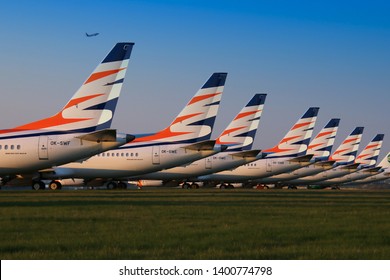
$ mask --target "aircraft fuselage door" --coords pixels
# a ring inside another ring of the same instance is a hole
[[[38,147],[38,155],[40,160],[48,160],[48,136],[39,136]]]
[[[211,157],[207,157],[205,160],[205,169],[211,169],[212,167],[212,159]]]
[[[158,146],[152,146],[152,163],[156,165],[160,164],[160,146],[156,145]]]
[[[268,172],[272,172],[272,159],[266,159],[266,171]]]

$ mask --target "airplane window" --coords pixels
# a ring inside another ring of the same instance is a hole
[[[129,157],[129,153],[126,153],[126,157]]]
[[[2,145],[0,145],[0,151],[2,149]]]
[[[20,150],[21,146],[19,145],[17,145],[17,150]]]
[[[116,153],[116,156],[119,157],[119,153]]]
[[[138,153],[136,153],[135,156],[138,157]]]
[[[114,157],[115,155],[115,153],[113,153],[110,155]]]
[[[4,148],[6,151],[8,149],[8,145],[5,145]]]
[[[133,157],[133,153],[131,153],[131,157]]]
[[[121,157],[125,156],[124,155],[124,153],[121,153]]]
[[[13,150],[14,149],[14,145],[12,145],[9,147]]]

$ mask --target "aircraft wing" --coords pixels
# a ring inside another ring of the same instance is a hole
[[[96,142],[100,141],[101,142],[113,142],[117,141],[117,133],[116,129],[106,129],[102,130],[96,131],[86,134],[76,137],[82,140]],[[135,139],[135,136],[134,136],[130,134],[126,134],[126,138],[127,142],[129,142]]]
[[[313,155],[311,154],[307,155],[305,155],[293,158],[288,160],[288,161],[293,162],[308,162],[312,159]]]
[[[187,145],[188,146],[183,146],[182,148],[191,150],[195,150],[199,151],[204,150],[212,150],[214,147],[216,140],[205,140],[207,141],[196,142],[198,143]]]
[[[261,151],[262,150],[249,150],[240,152],[233,153],[229,154],[234,157],[244,158],[253,157],[253,158],[257,156]]]

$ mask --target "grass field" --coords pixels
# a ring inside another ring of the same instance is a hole
[[[390,191],[377,191],[283,190],[265,190],[241,189],[229,190],[207,189],[192,190],[170,189],[152,190],[96,191],[0,191],[0,255],[3,259],[284,259],[390,259]]]

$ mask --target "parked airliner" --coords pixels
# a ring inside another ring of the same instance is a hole
[[[54,166],[86,158],[96,154],[122,145],[134,139],[134,136],[123,134],[117,134],[116,130],[110,129],[111,123],[127,69],[130,56],[134,43],[118,43],[113,48],[87,79],[62,110],[50,117],[9,129],[0,130],[0,175],[3,184],[23,174],[31,174],[43,169],[50,169]],[[45,188],[39,176],[33,175],[33,189]]]
[[[377,174],[381,167],[376,167],[377,161],[380,151],[383,142],[384,134],[377,134],[369,144],[364,148],[360,154],[356,157],[355,164],[359,164],[357,171],[352,173],[346,174],[346,175],[318,182],[318,185],[326,185],[331,186],[338,185],[349,182],[357,180],[366,178],[371,176]]]
[[[314,175],[301,177],[296,179],[288,180],[286,183],[291,186],[294,185],[304,185],[317,184],[317,182],[346,175],[357,170],[359,164],[354,163],[364,128],[362,127],[356,127],[347,137],[330,157],[328,160],[335,161],[333,168],[319,173]]]
[[[317,117],[319,109],[318,107],[311,107],[306,112],[289,131],[281,141],[273,148],[261,151],[265,154],[265,158],[240,166],[232,170],[227,170],[220,172],[199,177],[199,181],[204,181],[222,183],[222,187],[229,186],[225,182],[232,183],[245,183],[249,181],[282,173],[291,171],[305,166],[311,164],[310,160],[313,155],[306,155],[306,151],[308,146]]]
[[[53,172],[43,174],[44,178],[54,180],[48,185],[52,189],[61,189],[61,179],[72,178],[84,179],[86,183],[91,183],[97,179],[101,180],[109,188],[124,188],[128,177],[135,176],[177,166],[212,155],[227,148],[222,145],[215,145],[215,140],[209,140],[212,132],[224,88],[227,73],[214,73],[196,93],[185,107],[167,128],[155,133],[137,135],[134,141],[121,147],[94,156],[82,162],[74,162],[53,168]]]
[[[179,166],[172,168],[131,178],[131,180],[142,180],[145,186],[145,180],[164,180],[165,182],[174,180],[179,182],[186,181],[181,187],[190,188],[198,188],[197,177],[203,175],[209,174],[229,169],[235,168],[246,163],[254,161],[262,157],[259,150],[251,150],[256,132],[258,128],[266,96],[266,94],[255,94],[248,103],[237,115],[217,139],[217,144],[224,145],[228,147],[226,151],[218,153],[218,154],[195,161],[186,165]]]
[[[310,143],[307,150],[306,154],[312,154],[313,156],[311,160],[313,164],[288,172],[264,178],[253,180],[253,182],[260,184],[274,184],[277,186],[282,186],[284,181],[286,181],[302,177],[316,174],[334,167],[333,165],[334,161],[328,161],[334,143],[338,128],[340,119],[331,119],[325,126],[316,136]]]
[[[369,177],[363,179],[355,180],[351,182],[345,183],[342,185],[351,186],[349,185],[364,184],[369,184],[374,182],[378,182],[390,179],[390,151],[382,160],[378,165],[377,167],[380,167],[380,170],[375,174]]]

